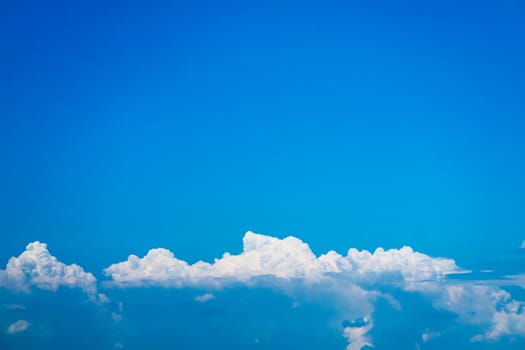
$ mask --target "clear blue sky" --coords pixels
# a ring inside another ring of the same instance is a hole
[[[151,247],[170,247],[187,260],[210,259],[227,250],[240,250],[239,240],[247,229],[279,236],[293,234],[309,242],[316,253],[334,249],[412,246],[429,254],[453,256],[459,261],[471,261],[495,248],[515,248],[525,236],[525,98],[525,29],[523,22],[525,7],[521,1],[453,1],[287,2],[142,2],[6,1],[0,5],[1,52],[0,57],[0,167],[0,230],[3,236],[0,255],[4,260],[35,239],[46,241],[63,259],[77,259],[95,272],[131,252],[142,254]]]

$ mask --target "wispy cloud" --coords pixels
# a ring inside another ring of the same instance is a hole
[[[196,296],[194,299],[196,301],[202,303],[208,302],[209,301],[215,299],[215,297],[213,294],[209,293],[204,293],[206,294]]]
[[[7,329],[7,333],[9,334],[13,334],[22,332],[28,329],[31,324],[25,320],[19,320],[9,325]]]

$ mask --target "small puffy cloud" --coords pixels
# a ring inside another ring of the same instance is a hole
[[[204,303],[209,301],[215,299],[215,297],[213,294],[209,293],[204,293],[206,294],[200,295],[195,297],[194,300],[201,303]]]
[[[376,301],[382,299],[395,310],[403,310],[403,305],[394,297],[400,290],[422,295],[434,308],[454,313],[460,322],[480,327],[481,334],[473,337],[471,341],[492,341],[510,335],[525,336],[525,303],[514,300],[509,293],[501,289],[501,285],[447,277],[468,272],[457,266],[453,259],[434,257],[418,252],[407,246],[399,249],[389,249],[377,248],[374,252],[350,248],[344,256],[332,250],[317,257],[306,243],[295,237],[278,238],[247,232],[243,238],[243,248],[240,254],[225,253],[213,262],[198,261],[192,264],[177,258],[170,250],[162,248],[152,249],[143,258],[131,254],[127,260],[111,265],[103,271],[109,279],[104,285],[119,288],[153,286],[206,289],[211,292],[194,297],[196,302],[206,302],[215,298],[211,291],[242,285],[252,288],[259,287],[275,290],[290,296],[294,302],[294,307],[308,303],[319,303],[335,310],[339,318],[357,320],[343,324],[343,335],[348,341],[347,350],[357,350],[374,346],[370,333],[374,325],[373,318]],[[97,294],[96,279],[77,265],[65,265],[49,253],[45,244],[35,241],[19,256],[10,259],[5,270],[0,270],[0,286],[28,293],[32,287],[51,290],[64,286],[83,289],[94,299],[103,304],[111,301],[104,293]],[[420,345],[440,335],[438,331],[426,331],[417,335],[416,343]],[[523,286],[523,276],[507,276],[506,283]],[[110,314],[115,322],[122,320],[123,304],[119,302],[117,311]]]
[[[373,323],[371,318],[368,316],[350,323],[346,323],[344,328],[343,335],[348,341],[349,343],[345,350],[360,350],[366,346],[373,347],[373,344],[368,334],[368,332],[372,329]]]
[[[9,334],[13,334],[22,332],[28,329],[31,324],[25,320],[19,320],[9,325],[7,329],[7,333]]]
[[[523,240],[520,246],[520,248],[525,249],[525,240]]]
[[[28,244],[25,251],[17,257],[10,258],[8,262],[5,270],[0,270],[0,287],[4,287],[9,289],[28,293],[33,286],[37,288],[55,291],[61,286],[65,286],[71,288],[80,288],[90,295],[95,295],[96,291],[96,278],[90,273],[85,272],[81,267],[75,264],[67,265],[57,260],[57,258],[51,255],[45,243],[36,241]]]

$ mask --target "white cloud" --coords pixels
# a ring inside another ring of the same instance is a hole
[[[243,252],[237,255],[226,253],[211,264],[200,261],[192,265],[178,259],[169,250],[161,248],[150,250],[143,259],[131,254],[127,261],[111,265],[103,271],[111,279],[110,284],[121,287],[155,285],[177,287],[196,287],[221,288],[236,283],[252,286],[265,283],[277,288],[291,295],[296,295],[297,283],[320,299],[331,300],[345,316],[360,317],[370,314],[373,310],[372,301],[379,297],[383,297],[396,308],[400,308],[399,303],[389,295],[385,295],[368,287],[379,283],[395,285],[408,290],[415,290],[415,285],[428,281],[442,281],[448,274],[462,272],[452,259],[434,258],[414,251],[409,247],[386,250],[379,248],[373,253],[364,250],[350,249],[345,257],[331,250],[326,254],[316,257],[307,244],[294,237],[288,237],[283,239],[247,232],[243,239]],[[344,335],[352,344],[350,349],[359,349],[371,341],[365,336],[372,326],[371,320],[366,326],[344,330]]]
[[[200,295],[195,297],[194,300],[201,303],[204,303],[209,301],[215,299],[215,297],[213,294],[209,293],[204,293],[206,294]]]
[[[514,302],[508,293],[493,285],[480,285],[472,282],[446,279],[450,275],[470,272],[458,267],[453,259],[432,257],[415,251],[409,247],[386,250],[379,248],[372,252],[350,248],[345,257],[333,251],[317,257],[307,244],[294,237],[288,237],[283,239],[247,232],[243,239],[243,251],[237,255],[226,253],[211,264],[200,261],[192,265],[178,259],[167,248],[151,249],[143,259],[132,254],[126,261],[109,266],[103,272],[111,278],[110,285],[121,287],[153,285],[181,288],[190,287],[223,288],[236,283],[252,286],[270,286],[293,296],[306,292],[310,301],[330,302],[340,311],[342,316],[367,317],[374,311],[373,304],[376,299],[384,298],[396,309],[403,307],[390,295],[381,293],[381,286],[388,286],[411,292],[418,292],[430,299],[435,308],[455,313],[465,322],[488,327],[482,337],[486,339],[495,339],[508,334],[524,335],[522,306],[514,311],[508,306]],[[372,343],[367,334],[374,323],[370,318],[366,325],[358,327],[346,327],[343,334],[350,342],[349,349],[359,349]],[[423,340],[432,338],[436,333],[423,335]]]
[[[272,237],[260,235],[249,232],[243,237],[244,249],[241,255],[233,255],[226,253],[212,264],[200,261],[192,265],[182,260],[177,259],[169,250],[161,248],[150,250],[145,257],[139,258],[134,255],[130,255],[127,261],[109,266],[104,271],[106,275],[111,277],[114,284],[121,286],[161,285],[178,287],[202,285],[207,285],[219,287],[229,281],[248,283],[253,277],[272,276],[282,279],[290,279],[297,278],[309,280],[318,280],[327,272],[335,272],[334,267],[317,259],[308,246],[297,238],[289,237],[282,240]]]
[[[343,335],[348,341],[349,343],[345,350],[359,350],[366,346],[373,347],[373,344],[368,334],[368,332],[372,329],[373,325],[372,319],[368,316],[363,318],[363,324],[358,326],[348,326],[344,328]]]
[[[48,252],[46,244],[36,241],[27,245],[26,249],[20,256],[10,258],[8,262],[5,270],[0,270],[0,287],[4,287],[10,289],[25,292],[29,292],[32,286],[42,289],[55,291],[61,286],[66,286],[72,288],[80,288],[90,295],[96,294],[96,279],[91,273],[87,273],[79,266],[75,264],[67,265],[59,261]]]
[[[220,287],[233,281],[249,284],[256,277],[269,276],[283,280],[297,279],[310,282],[318,282],[334,274],[342,274],[349,280],[362,283],[375,283],[379,281],[395,281],[409,283],[425,280],[439,280],[448,274],[461,272],[452,259],[434,258],[415,252],[409,247],[385,251],[380,247],[373,253],[363,250],[349,249],[348,255],[344,257],[332,251],[317,258],[306,243],[294,237],[288,237],[283,239],[247,232],[243,239],[243,252],[237,256],[226,253],[212,264],[200,261],[191,265],[184,261],[178,259],[169,250],[161,248],[150,250],[145,257],[141,258],[131,254],[127,261],[111,265],[103,271],[111,278],[113,284],[121,287],[128,286],[157,285],[178,287],[203,285]]]
[[[383,293],[384,287],[419,293],[429,300],[435,308],[452,312],[458,315],[461,321],[482,327],[483,332],[471,340],[494,340],[507,335],[525,335],[524,303],[513,300],[509,293],[499,289],[497,284],[446,278],[450,275],[467,272],[457,266],[454,260],[446,258],[435,258],[415,251],[409,247],[386,250],[379,248],[372,252],[350,248],[345,256],[333,251],[316,257],[307,244],[294,237],[288,237],[283,239],[247,232],[243,239],[243,251],[238,255],[227,253],[210,263],[199,261],[193,264],[176,258],[169,250],[161,248],[151,250],[142,258],[132,255],[125,261],[111,265],[104,270],[104,274],[110,278],[104,285],[119,287],[161,286],[178,288],[195,287],[215,290],[240,284],[251,287],[273,288],[290,296],[296,305],[307,303],[322,303],[333,307],[343,319],[363,319],[364,323],[343,328],[343,336],[349,341],[348,350],[356,350],[373,344],[368,332],[374,327],[370,316],[374,311],[374,302],[379,299],[386,300],[394,309],[401,310],[402,306],[391,294]],[[45,244],[33,241],[21,255],[10,259],[5,270],[0,270],[0,286],[28,293],[32,287],[55,290],[62,286],[82,289],[101,303],[109,303],[109,298],[104,294],[97,294],[96,278],[77,265],[65,265],[49,253]],[[211,292],[195,297],[197,302],[205,302],[215,298]],[[509,277],[507,283],[522,285],[523,277],[519,275]],[[112,312],[113,319],[118,322],[122,317],[122,303],[118,303],[119,312]],[[424,332],[421,339],[426,342],[440,332]]]
[[[13,323],[8,326],[7,331],[8,334],[12,334],[22,332],[28,329],[31,324],[25,320],[19,320]]]
[[[523,240],[520,246],[520,248],[525,249],[525,240]]]

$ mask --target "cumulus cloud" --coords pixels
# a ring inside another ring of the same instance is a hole
[[[464,281],[446,279],[450,275],[470,272],[459,268],[453,259],[432,257],[415,251],[409,247],[385,250],[381,247],[372,252],[350,248],[345,256],[333,251],[316,257],[307,244],[294,237],[288,237],[283,239],[247,232],[243,239],[243,251],[237,255],[226,253],[220,258],[211,263],[201,261],[191,264],[176,258],[171,251],[161,248],[150,250],[142,259],[132,254],[126,261],[111,265],[103,271],[111,279],[108,284],[119,287],[156,285],[175,288],[190,287],[223,288],[233,284],[253,286],[268,284],[294,296],[300,291],[309,294],[310,299],[329,300],[345,315],[367,319],[361,326],[345,327],[343,335],[349,342],[348,350],[360,349],[366,346],[372,346],[373,342],[368,334],[373,325],[370,315],[374,310],[373,303],[379,298],[386,299],[395,309],[401,309],[400,303],[390,295],[381,293],[381,286],[394,287],[404,291],[417,292],[429,299],[436,308],[456,313],[463,322],[485,326],[487,331],[479,336],[489,341],[510,334],[525,335],[524,325],[523,303],[512,300],[509,294],[493,285],[481,285]],[[431,338],[435,333],[423,335],[423,340]]]
[[[363,283],[375,283],[379,281],[395,281],[408,283],[426,280],[439,280],[448,274],[461,272],[452,259],[434,258],[415,252],[409,247],[387,250],[379,248],[373,253],[364,250],[350,249],[344,257],[333,251],[316,258],[307,244],[294,237],[288,237],[283,239],[247,232],[243,239],[243,252],[237,256],[226,253],[212,264],[200,261],[191,265],[184,261],[177,259],[171,251],[161,248],[150,250],[143,259],[131,254],[127,261],[111,265],[103,271],[111,279],[113,284],[119,286],[132,286],[155,285],[180,287],[189,286],[214,286],[219,287],[232,281],[247,283],[258,277],[269,276],[284,280],[298,279],[310,282],[317,282],[335,274],[344,274],[348,279]]]
[[[141,258],[131,254],[127,261],[112,265],[104,270],[105,274],[111,277],[114,284],[121,286],[159,285],[179,287],[204,285],[219,286],[229,281],[248,282],[255,277],[264,276],[272,276],[283,279],[301,278],[308,280],[315,280],[321,278],[324,273],[334,271],[332,266],[317,259],[310,249],[307,244],[294,237],[289,237],[282,240],[276,238],[248,232],[243,239],[244,251],[239,255],[233,255],[226,253],[212,264],[200,261],[191,265],[184,261],[176,258],[173,253],[166,249],[160,248],[150,250],[145,257]]]
[[[30,325],[30,323],[25,320],[19,320],[9,325],[7,329],[7,333],[9,334],[13,334],[22,332],[28,329]]]
[[[210,263],[201,261],[191,264],[178,258],[169,250],[162,248],[152,249],[142,258],[131,254],[126,261],[112,264],[103,271],[109,279],[103,285],[121,288],[148,286],[205,288],[211,291],[240,285],[275,289],[290,296],[296,305],[312,302],[332,307],[342,319],[356,319],[361,321],[343,325],[343,335],[349,342],[347,350],[355,350],[374,346],[370,331],[374,324],[372,317],[377,299],[385,300],[393,309],[402,310],[403,306],[392,294],[382,292],[396,290],[419,293],[437,309],[455,313],[460,321],[479,326],[483,331],[470,340],[475,341],[492,341],[508,335],[525,335],[525,303],[513,299],[509,293],[499,288],[498,284],[447,278],[451,275],[469,272],[458,267],[453,259],[429,256],[415,251],[409,247],[386,250],[380,247],[373,252],[351,248],[343,255],[332,250],[317,257],[307,244],[294,237],[278,238],[247,232],[243,239],[243,251],[236,255],[228,253]],[[101,304],[111,302],[106,294],[97,294],[96,278],[76,264],[66,265],[50,254],[45,244],[33,241],[21,255],[10,259],[5,270],[0,270],[0,286],[28,293],[32,287],[55,290],[62,286],[82,289]],[[196,302],[207,302],[215,297],[211,292],[194,297]],[[507,277],[507,283],[522,285],[523,277],[519,275]],[[122,319],[122,303],[118,303],[119,311],[110,315],[117,322]],[[440,333],[424,331],[421,340],[425,342]]]
[[[194,300],[201,303],[204,303],[209,301],[215,299],[215,297],[213,294],[209,293],[204,293],[206,294],[200,295],[195,297]]]
[[[211,264],[201,261],[191,264],[176,258],[171,251],[161,248],[150,250],[142,259],[132,254],[126,261],[112,265],[105,269],[104,273],[111,278],[110,284],[121,287],[156,285],[160,286],[221,288],[236,283],[252,286],[273,279],[273,285],[293,295],[296,284],[301,284],[303,289],[314,291],[322,300],[326,297],[339,305],[343,313],[356,317],[362,317],[369,314],[373,311],[372,301],[380,296],[399,309],[398,302],[389,295],[385,295],[368,287],[381,283],[395,285],[407,290],[415,290],[418,283],[443,280],[448,274],[463,272],[452,259],[434,258],[414,251],[409,247],[386,250],[379,248],[373,253],[364,250],[350,249],[345,257],[333,251],[317,257],[308,245],[295,237],[288,237],[283,239],[247,232],[243,239],[243,252],[237,255],[226,253]],[[360,327],[345,328],[344,335],[351,343],[352,349],[358,349],[373,342],[365,334],[372,328],[371,321]]]
[[[520,248],[525,249],[525,240],[523,240],[520,246]]]
[[[90,295],[95,295],[96,291],[96,278],[90,273],[85,272],[81,267],[75,264],[67,265],[57,260],[57,258],[51,255],[45,243],[36,241],[28,244],[25,251],[17,257],[10,258],[8,262],[5,270],[0,270],[0,287],[4,287],[9,289],[28,293],[33,286],[37,288],[55,291],[60,287],[65,286],[71,288],[80,288]]]

